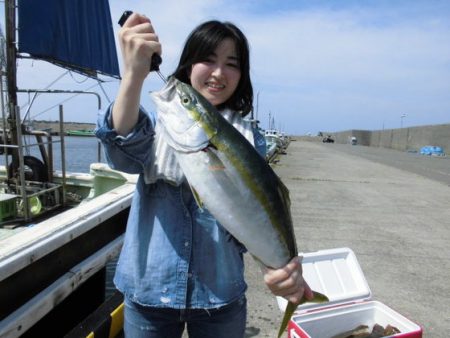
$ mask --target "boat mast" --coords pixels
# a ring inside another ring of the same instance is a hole
[[[8,120],[10,126],[11,140],[11,144],[15,145],[18,143],[16,126],[15,115],[15,111],[17,104],[17,89],[16,66],[16,7],[15,0],[5,0],[5,19],[6,37],[7,77],[8,103],[8,109],[9,113]],[[17,149],[13,148],[12,157],[13,162],[17,161],[18,154]],[[3,129],[7,129],[5,125]]]

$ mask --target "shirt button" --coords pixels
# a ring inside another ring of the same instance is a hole
[[[187,241],[184,243],[185,247],[188,247],[189,246],[189,242]]]

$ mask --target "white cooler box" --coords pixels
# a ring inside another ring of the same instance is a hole
[[[367,325],[371,333],[374,324],[385,326],[390,325],[399,329],[400,333],[387,337],[422,338],[422,328],[408,319],[382,303],[371,300],[371,291],[353,251],[347,247],[301,254],[303,258],[303,276],[313,290],[323,293],[329,298],[331,302],[320,304],[306,303],[299,306],[289,322],[288,333],[288,338],[330,338],[339,334],[352,330],[361,325]],[[284,312],[287,302],[284,298],[277,297],[278,307]]]

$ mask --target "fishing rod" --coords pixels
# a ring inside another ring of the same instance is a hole
[[[167,80],[161,72],[159,67],[162,62],[162,59],[160,55],[156,53],[152,55],[150,67],[150,72],[155,71],[162,80],[167,84]],[[133,12],[129,10],[125,10],[118,22],[118,24],[122,27],[123,25],[129,17]]]

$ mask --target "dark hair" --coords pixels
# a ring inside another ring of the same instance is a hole
[[[250,76],[249,53],[249,46],[246,38],[242,32],[233,24],[229,22],[222,22],[213,20],[203,23],[194,29],[188,37],[181,55],[179,63],[175,71],[172,75],[179,80],[188,84],[191,84],[189,76],[193,64],[203,61],[213,54],[218,45],[226,38],[230,38],[234,41],[239,62],[241,74],[239,83],[235,91],[227,101],[218,106],[219,109],[228,108],[233,110],[242,112],[242,116],[246,116],[252,109],[253,95],[253,91]]]

